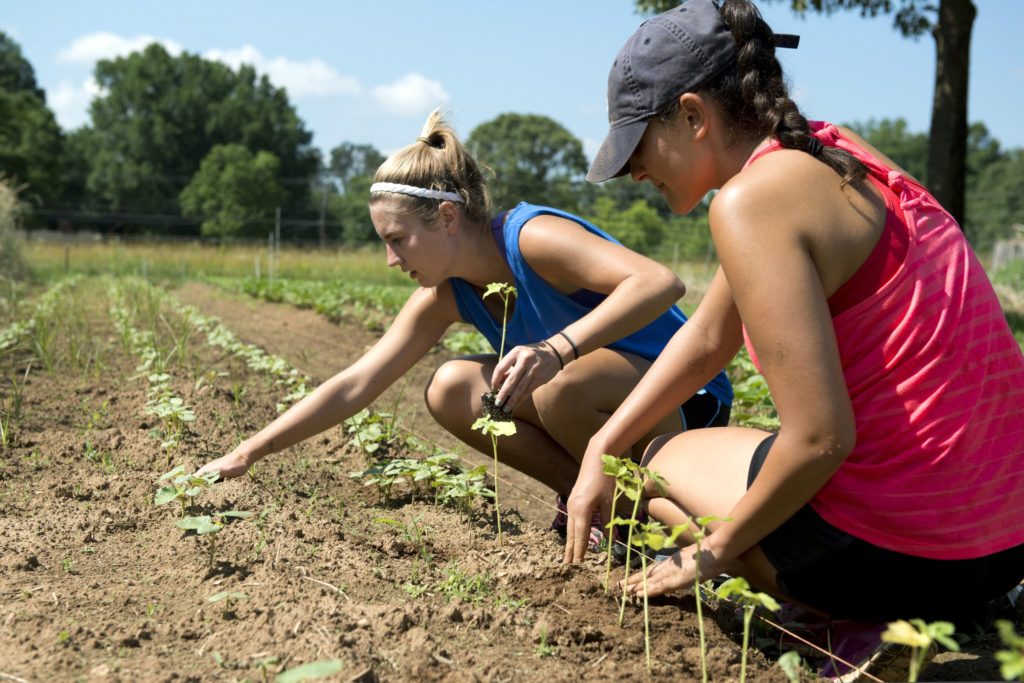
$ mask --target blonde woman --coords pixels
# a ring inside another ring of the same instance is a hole
[[[444,428],[473,448],[489,452],[489,438],[470,428],[482,412],[481,395],[496,390],[496,406],[517,423],[516,435],[501,440],[500,460],[557,491],[560,510],[552,527],[565,532],[564,500],[573,488],[588,441],[635,386],[667,342],[686,320],[675,304],[685,289],[671,270],[626,248],[588,221],[556,209],[523,203],[493,214],[483,173],[439,112],[432,113],[416,141],[394,154],[377,170],[369,199],[372,222],[386,249],[388,267],[399,268],[419,285],[383,337],[363,356],[230,453],[205,465],[201,471],[218,470],[224,478],[240,476],[255,461],[328,429],[367,406],[436,345],[453,322],[473,324],[497,350],[500,344],[503,306],[498,297],[481,297],[491,283],[513,284],[518,294],[510,304],[504,358],[493,354],[453,359],[437,368],[424,392],[429,411]],[[724,373],[716,373],[681,402],[681,407],[650,425],[632,451],[638,458],[647,442],[660,433],[727,423],[732,392]],[[591,545],[600,541],[598,530],[586,532]]]

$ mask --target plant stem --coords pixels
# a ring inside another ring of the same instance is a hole
[[[699,642],[701,663],[702,683],[707,683],[707,670],[705,636],[703,627],[702,606],[702,598],[700,582],[700,569],[699,560],[701,552],[700,540],[702,535],[699,530],[696,539],[697,551],[694,559],[695,563],[695,588],[696,608],[698,620]]]
[[[747,658],[747,653],[749,640],[750,624],[754,608],[753,604],[743,607],[744,615],[743,648],[741,656],[741,662],[740,683],[745,682],[745,677]]]
[[[611,518],[607,527],[608,537],[606,555],[606,570],[604,586],[606,595],[609,592],[610,586],[612,551],[614,540],[614,523],[616,506],[622,490],[618,480],[616,480],[616,484],[613,496],[610,515]]]
[[[643,576],[643,594],[644,616],[644,627],[645,647],[647,670],[651,671],[651,654],[649,624],[649,605],[646,575],[647,564],[646,561],[646,553],[640,552]]]
[[[503,546],[502,535],[502,531],[498,490],[498,460],[497,437],[495,434],[491,434],[492,446],[494,462],[494,483],[495,505],[495,510],[497,525],[499,546]]]
[[[632,522],[629,526],[625,559],[625,577],[623,581],[623,592],[620,609],[619,621],[620,627],[623,623],[625,606],[627,601],[627,583],[630,575],[631,561],[632,537],[640,502],[640,495],[642,491],[643,483],[643,479],[637,479],[637,490],[631,517]]]
[[[920,648],[921,655],[919,657],[919,648],[915,647],[912,648],[908,679],[908,683],[916,683],[919,672],[921,661],[926,650],[925,648]]]

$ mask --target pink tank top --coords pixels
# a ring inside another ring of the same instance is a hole
[[[941,559],[965,559],[983,556],[1024,543],[1024,355],[1012,335],[989,280],[954,219],[919,184],[886,167],[830,124],[813,122],[811,128],[824,145],[846,149],[868,167],[872,181],[881,188],[888,205],[887,223],[880,240],[858,272],[828,299],[842,366],[856,421],[856,446],[832,478],[811,500],[812,507],[829,523],[874,545],[918,556]],[[744,329],[748,351],[758,366],[756,354]],[[776,142],[748,161],[781,147]]]

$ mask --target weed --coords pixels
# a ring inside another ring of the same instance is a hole
[[[75,571],[72,560],[69,558],[63,558],[61,565],[62,570],[67,574],[71,574],[75,573]]]
[[[1016,633],[1013,622],[1006,620],[998,620],[995,624],[999,633],[1001,641],[1008,649],[995,652],[995,658],[1000,664],[1000,672],[1005,681],[1015,679],[1024,680],[1024,637]]]
[[[547,641],[547,628],[541,628],[540,635],[540,641],[536,648],[535,653],[538,658],[543,658],[558,655],[558,647],[550,644]]]
[[[372,412],[368,409],[363,409],[343,422],[343,428],[346,432],[354,437],[358,446],[366,455],[380,457],[378,451],[385,447],[391,447],[395,439],[396,427],[394,416],[389,413]]]
[[[716,593],[723,598],[734,598],[743,608],[743,635],[741,660],[740,683],[745,681],[746,668],[751,618],[755,610],[759,606],[772,611],[778,611],[781,607],[774,598],[765,593],[751,591],[748,581],[741,577],[732,577],[719,586]],[[698,604],[700,599],[698,595]]]
[[[493,592],[490,576],[486,574],[482,576],[468,575],[453,564],[445,568],[445,579],[435,587],[444,595],[449,602],[455,598],[459,598],[466,602],[479,603]]]
[[[339,672],[343,667],[343,662],[339,659],[310,662],[287,670],[278,675],[275,679],[276,683],[298,683],[301,681],[306,681],[329,676]]]
[[[912,683],[916,681],[928,652],[934,643],[939,643],[951,651],[960,651],[959,643],[951,637],[956,629],[952,623],[943,621],[928,623],[921,619],[911,619],[910,621],[900,620],[889,623],[886,630],[881,636],[882,641],[900,644],[911,647],[912,653],[908,676],[908,680]]]
[[[84,455],[87,461],[99,467],[105,474],[112,474],[116,473],[116,466],[113,460],[112,452],[108,451],[98,451],[90,442],[86,441]]]
[[[698,517],[695,521],[697,527],[690,530],[696,545],[696,553],[694,557],[695,567],[695,589],[696,606],[698,621],[699,639],[702,673],[702,682],[707,683],[706,644],[702,614],[702,608],[703,600],[700,583],[700,561],[703,541],[706,537],[708,525],[715,521],[731,521],[731,518],[721,518],[711,515]]]

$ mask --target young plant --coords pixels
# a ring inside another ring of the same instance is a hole
[[[498,436],[513,436],[516,432],[516,426],[494,403],[494,395],[492,391],[482,397],[485,415],[474,422],[472,429],[490,436],[492,447],[494,474],[493,472],[495,509],[499,546],[503,544],[498,488],[499,466],[497,440]],[[498,352],[499,361],[504,355],[509,303],[516,295],[515,286],[504,283],[490,283],[483,294],[482,299],[494,294],[499,296],[503,303],[503,312],[501,330],[501,339]]]
[[[882,641],[911,647],[911,656],[908,679],[912,683],[916,681],[922,667],[930,649],[937,643],[942,645],[951,651],[959,651],[959,644],[952,638],[955,628],[952,623],[943,621],[928,623],[921,619],[911,619],[910,621],[900,620],[889,623],[881,636]]]
[[[158,506],[177,500],[180,506],[180,516],[184,517],[188,509],[194,500],[219,479],[219,472],[210,472],[200,475],[188,474],[184,465],[179,465],[157,479],[157,483],[166,482],[157,492],[154,497],[154,504]]]
[[[231,612],[232,603],[248,599],[249,597],[245,592],[221,591],[209,597],[207,601],[211,603],[223,602],[223,616],[226,620]]]
[[[24,391],[32,365],[29,363],[20,384],[16,375],[10,378],[12,390],[9,398],[0,396],[0,448],[6,449],[12,441],[13,433],[21,417],[21,410]]]
[[[1000,664],[1000,671],[1004,680],[1024,680],[1024,637],[1016,633],[1013,622],[1006,620],[997,620],[996,624],[1002,643],[1009,649],[997,651],[994,656]]]
[[[618,485],[619,479],[628,476],[628,469],[623,459],[605,454],[602,458],[604,474],[614,477],[616,481],[610,510],[614,512],[617,508],[618,501],[622,493],[622,488]],[[606,528],[608,536],[606,559],[606,570],[604,583],[605,593],[609,592],[610,586],[612,551],[612,545],[614,538],[615,518],[609,520]]]
[[[643,580],[644,629],[646,662],[649,672],[651,668],[650,643],[649,610],[647,587],[647,549],[657,552],[674,545],[677,538],[687,529],[688,524],[672,526],[666,533],[666,527],[656,520],[650,519],[646,522],[638,524],[638,534],[632,539],[633,543],[640,547],[641,569]]]
[[[732,598],[741,605],[743,612],[743,637],[741,661],[740,683],[745,682],[745,676],[749,641],[750,625],[754,611],[759,606],[772,611],[777,611],[781,608],[776,600],[768,594],[752,591],[747,581],[741,577],[732,577],[719,586],[717,593],[720,597],[728,599]]]
[[[498,495],[498,483],[499,479],[498,472],[498,451],[497,440],[499,436],[513,436],[516,432],[516,424],[510,420],[495,420],[487,415],[476,420],[472,426],[472,430],[477,430],[490,437],[492,445],[493,461],[494,472],[493,477],[496,520],[499,546],[502,546],[502,531],[499,500]]]
[[[177,522],[176,526],[186,531],[192,530],[199,536],[206,536],[208,540],[208,546],[209,564],[211,568],[214,566],[216,549],[216,536],[232,518],[247,518],[253,514],[247,511],[223,511],[209,515],[186,517]]]
[[[707,528],[714,521],[731,521],[731,518],[719,518],[713,515],[700,516],[695,520],[696,526],[692,533],[696,546],[696,553],[694,557],[695,567],[695,578],[694,587],[697,613],[702,673],[702,683],[707,683],[706,645],[702,614],[702,606],[703,600],[700,581],[701,575],[700,567],[701,545],[707,534]]]

